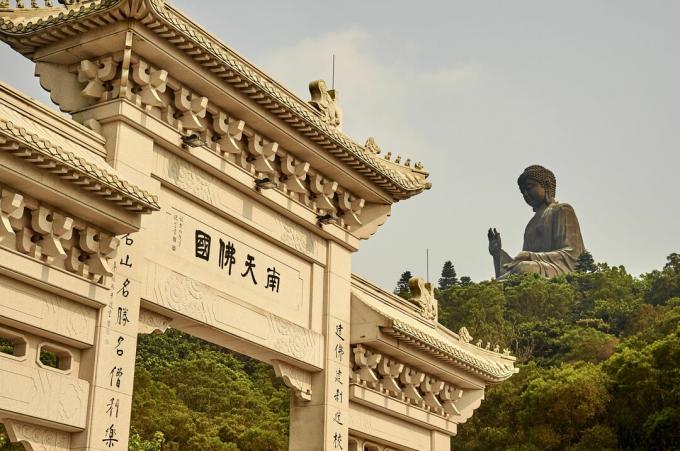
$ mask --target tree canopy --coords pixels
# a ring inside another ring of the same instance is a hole
[[[453,263],[449,260],[443,264],[440,280],[439,278],[439,290],[445,290],[450,288],[459,283],[456,272]]]
[[[407,300],[410,296],[410,290],[408,282],[413,277],[410,271],[408,270],[402,273],[399,279],[395,288],[394,293],[395,294]]]
[[[680,440],[680,331],[680,256],[671,253],[664,268],[636,278],[627,273],[624,268],[599,264],[593,269],[549,280],[533,275],[512,278],[504,283],[492,281],[456,286],[440,293],[440,321],[454,331],[465,325],[475,337],[509,347],[518,359],[520,372],[505,383],[489,388],[484,402],[469,422],[459,426],[459,435],[452,440],[456,450],[642,450],[676,450]]]

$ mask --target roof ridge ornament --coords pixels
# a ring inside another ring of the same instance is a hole
[[[309,102],[317,111],[325,122],[341,131],[342,119],[342,111],[338,104],[338,100],[339,92],[334,89],[328,90],[325,80],[317,80],[310,82],[309,87],[311,98]]]
[[[15,0],[15,5],[13,8],[10,4],[10,0],[0,0],[0,9],[22,9],[26,8],[25,0]],[[55,8],[53,0],[43,0],[43,4],[42,6],[38,0],[30,0],[30,8],[34,9],[45,8]],[[67,7],[78,4],[85,3],[89,1],[95,1],[93,0],[57,0],[57,2],[65,7]]]
[[[420,309],[419,313],[426,319],[431,320],[436,323],[438,319],[438,303],[434,296],[434,289],[431,283],[427,282],[421,277],[412,277],[408,282],[411,295],[409,301],[419,307]]]

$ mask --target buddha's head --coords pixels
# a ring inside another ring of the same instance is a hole
[[[556,187],[556,180],[553,172],[539,165],[533,165],[526,168],[517,181],[520,190],[526,202],[535,210],[539,209],[543,205],[549,205],[555,201]]]

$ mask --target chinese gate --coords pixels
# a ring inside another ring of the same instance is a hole
[[[481,403],[486,385],[502,382],[515,372],[510,353],[474,344],[464,328],[456,334],[437,324],[437,306],[430,286],[418,278],[411,281],[413,298],[406,302],[351,273],[351,256],[388,218],[392,204],[430,188],[423,167],[384,157],[372,137],[362,147],[341,132],[342,116],[336,93],[320,81],[310,83],[311,101],[299,99],[162,0],[109,0],[53,2],[0,1],[0,39],[36,63],[36,76],[69,120],[0,83],[0,336],[13,348],[10,354],[0,352],[0,418],[12,438],[35,450],[127,449],[137,335],[175,328],[271,364],[291,391],[290,450],[448,450],[450,438]],[[59,364],[47,367],[39,358],[44,351],[56,356]]]

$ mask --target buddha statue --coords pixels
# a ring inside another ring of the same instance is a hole
[[[556,188],[556,179],[551,171],[539,165],[534,165],[526,168],[517,181],[524,199],[532,208],[535,213],[526,226],[522,251],[512,258],[502,248],[500,233],[494,228],[488,230],[489,252],[493,256],[496,278],[501,280],[511,275],[530,273],[536,273],[547,277],[551,277],[575,271],[578,258],[585,250],[578,220],[572,207],[565,203],[559,203],[555,200]]]

